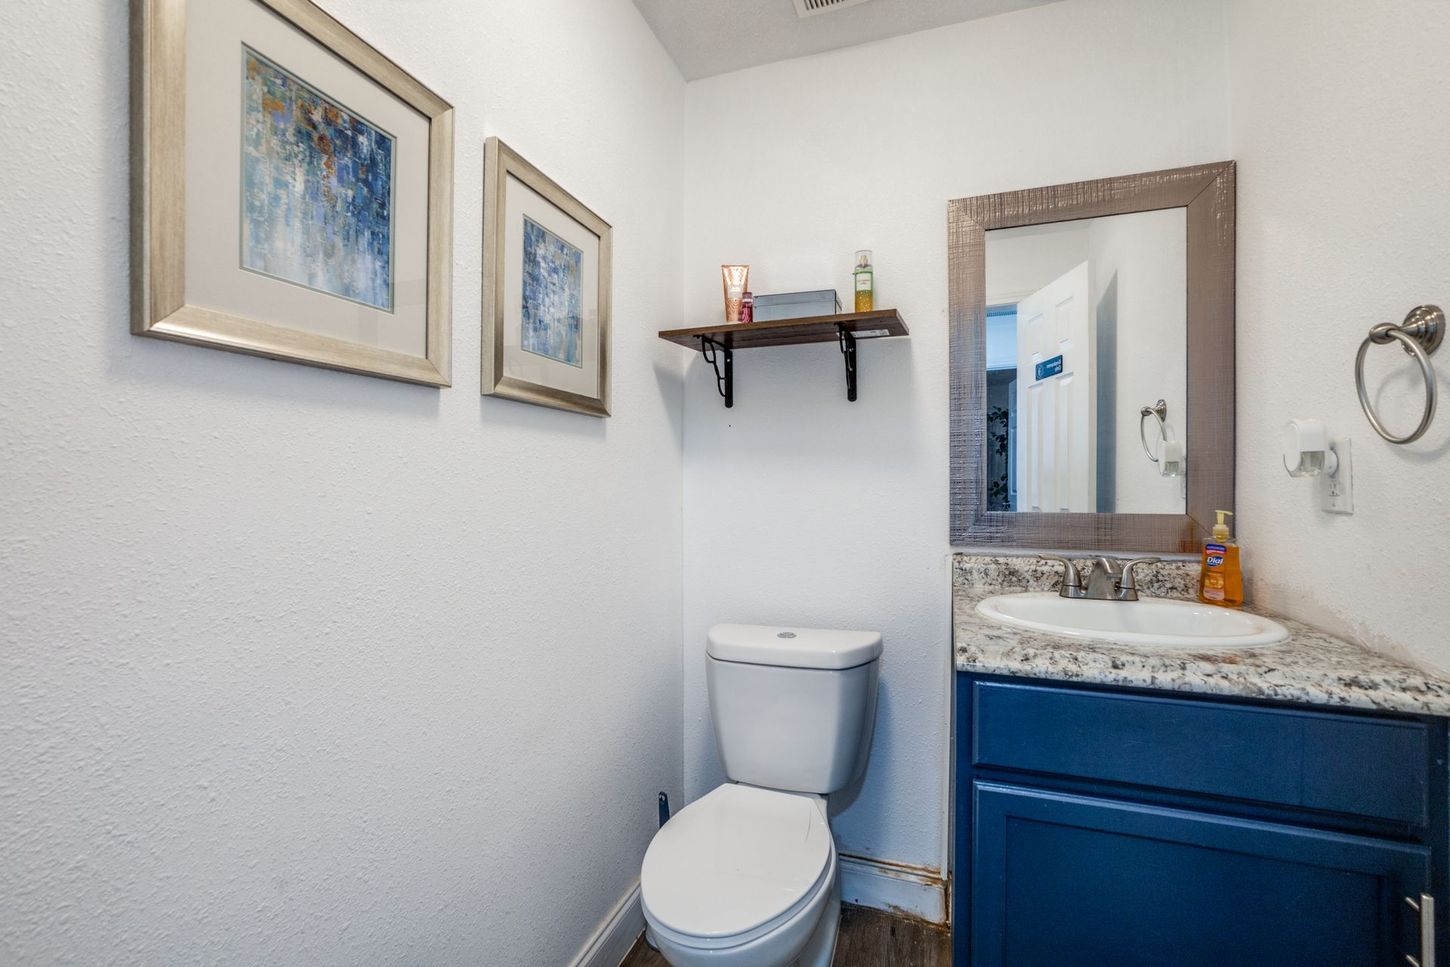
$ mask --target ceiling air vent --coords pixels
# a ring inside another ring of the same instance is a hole
[[[835,11],[867,2],[867,0],[792,0],[799,19]]]

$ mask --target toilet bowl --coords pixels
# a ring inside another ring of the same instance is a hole
[[[829,967],[834,951],[840,908],[839,870],[824,796],[843,788],[863,770],[873,729],[881,640],[880,633],[718,624],[708,631],[706,667],[712,719],[727,781],[685,808],[658,831],[645,854],[641,872],[642,905],[651,940],[673,967]]]
[[[657,835],[646,853],[641,875],[642,904],[652,940],[673,966],[709,965],[716,967],[828,967],[833,954],[840,903],[839,874],[823,798],[726,782],[679,813]]]

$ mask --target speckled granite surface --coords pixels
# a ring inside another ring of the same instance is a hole
[[[1450,716],[1450,683],[1351,643],[1277,616],[1272,616],[1290,631],[1290,639],[1273,645],[1213,652],[1081,640],[1001,625],[980,615],[974,606],[985,597],[1002,592],[1056,590],[1062,565],[1024,557],[987,557],[958,554],[953,559],[953,619],[955,666],[962,671],[1245,697],[1331,706]],[[1196,561],[1174,561],[1138,568],[1140,592],[1163,597],[1192,598],[1196,593],[1198,566]]]

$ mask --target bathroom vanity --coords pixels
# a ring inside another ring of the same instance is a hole
[[[1235,510],[1236,166],[1227,162],[957,199],[947,207],[951,345],[951,536],[954,546],[1060,549],[1086,562],[959,556],[954,559],[954,744],[952,918],[956,964],[977,967],[1414,966],[1450,965],[1445,942],[1450,871],[1450,775],[1446,775],[1450,684],[1300,624],[1194,603],[1199,561],[1231,557],[1220,524]],[[1349,493],[1328,480],[1323,507],[1352,513]],[[1095,559],[1116,549],[1176,558]]]
[[[1272,645],[1218,651],[1104,643],[1002,626],[978,614],[975,604],[991,594],[1055,588],[1058,568],[1041,560],[958,557],[954,564],[955,746],[953,928],[957,965],[1346,965],[1433,964],[1448,963],[1446,901],[1450,864],[1447,741],[1450,687],[1409,667],[1289,621],[1289,639]],[[1154,566],[1142,578],[1144,594],[1188,598],[1197,567],[1176,562]]]

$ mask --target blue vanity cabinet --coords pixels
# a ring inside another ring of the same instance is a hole
[[[1447,789],[1445,723],[1440,720],[958,673],[952,933],[957,967],[1045,967],[1049,965],[1173,967],[1259,965],[1318,967],[1402,967],[1421,957],[1421,919],[1406,898],[1437,897],[1437,936],[1445,936]]]

